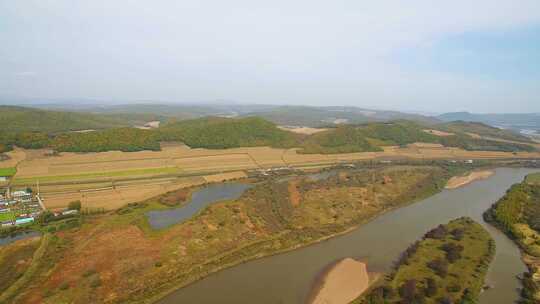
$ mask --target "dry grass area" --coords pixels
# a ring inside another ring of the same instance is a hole
[[[302,180],[298,188],[301,194],[311,193],[308,203],[293,207],[289,199],[287,182],[269,181],[255,185],[237,200],[213,203],[190,219],[166,229],[156,231],[150,228],[145,216],[146,212],[164,207],[157,198],[148,200],[139,207],[124,207],[122,212],[117,212],[85,218],[82,227],[56,233],[58,254],[48,255],[50,267],[37,274],[17,296],[12,303],[148,303],[157,296],[204,277],[215,271],[249,260],[306,245],[345,231],[389,209],[394,208],[411,201],[418,196],[431,192],[437,180],[445,175],[441,169],[430,167],[414,168],[403,167],[393,170],[355,171],[347,175],[347,179],[340,181],[333,177],[318,181]],[[368,196],[348,195],[350,188],[367,188]],[[333,197],[335,189],[340,189],[341,197]],[[384,183],[384,176],[391,176],[390,182]],[[320,213],[306,213],[306,210],[316,210]],[[365,200],[371,197],[372,201],[365,205]]]
[[[8,159],[0,161],[0,168],[6,168],[15,167],[19,164],[18,163],[26,159],[27,157],[27,150],[17,148],[12,151],[4,153],[8,158]]]
[[[296,206],[300,205],[301,199],[301,195],[298,189],[298,184],[299,184],[298,180],[292,180],[288,182],[288,187],[289,197],[292,206]]]
[[[283,130],[288,131],[295,133],[307,135],[310,135],[329,130],[326,128],[322,128],[302,127],[294,127],[282,126],[278,126],[278,128]]]
[[[495,174],[495,172],[491,170],[484,170],[482,171],[475,171],[465,176],[455,176],[450,179],[445,187],[447,189],[455,189],[461,187],[470,183],[477,180],[486,179]]]
[[[236,171],[232,172],[224,173],[208,175],[203,176],[204,180],[208,183],[221,182],[232,180],[247,178],[247,174],[243,171]]]

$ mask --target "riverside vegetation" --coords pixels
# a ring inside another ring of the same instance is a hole
[[[380,283],[358,299],[352,302],[356,304],[411,303],[435,303],[446,304],[455,303],[468,304],[477,303],[477,298],[483,287],[485,275],[495,252],[495,244],[486,230],[479,224],[468,218],[459,218],[445,225],[441,225],[426,233],[423,238],[410,246],[397,261],[393,271]]]
[[[449,171],[441,167],[425,166],[396,166],[376,169],[342,170],[325,179],[317,180],[300,177],[284,180],[269,179],[259,182],[236,200],[214,203],[189,220],[162,230],[154,230],[149,226],[145,213],[151,210],[167,209],[171,199],[189,197],[184,192],[177,196],[170,194],[164,200],[159,197],[139,203],[128,205],[112,213],[82,216],[81,225],[53,233],[41,261],[32,273],[32,280],[25,281],[9,299],[10,303],[120,303],[149,303],[176,289],[224,268],[252,259],[294,249],[347,231],[385,212],[433,194],[442,188],[449,176]]]
[[[505,196],[496,203],[484,214],[484,218],[504,232],[519,245],[523,253],[523,259],[528,268],[528,273],[524,273],[522,277],[523,286],[521,302],[529,304],[540,302],[540,190],[540,173],[528,175],[523,182],[512,186],[507,192]]]

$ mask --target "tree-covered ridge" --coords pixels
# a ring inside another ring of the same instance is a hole
[[[390,145],[402,146],[416,142],[433,143],[441,144],[447,147],[455,147],[473,151],[500,151],[504,152],[535,151],[534,147],[524,144],[505,142],[475,138],[465,133],[456,133],[450,136],[437,136],[425,131],[423,127],[413,122],[407,121],[394,121],[396,122],[374,123],[370,123],[358,125],[342,125],[324,132],[314,134],[307,138],[303,143],[301,153],[343,153],[377,151],[381,151],[381,146]]]
[[[439,127],[449,132],[462,133],[472,133],[487,137],[498,138],[506,140],[522,142],[526,143],[530,143],[533,141],[531,139],[525,136],[511,131],[498,128],[487,125],[483,123],[477,122],[457,121],[453,121],[440,125]]]
[[[168,124],[158,130],[159,135],[161,140],[168,141],[180,141],[193,148],[202,148],[217,149],[241,147],[261,146],[284,147],[293,147],[298,144],[297,135],[280,129],[274,124],[261,118],[253,117],[235,119],[214,117],[182,121]]]
[[[324,154],[339,153],[364,152],[373,151],[382,151],[382,149],[370,143],[363,132],[358,128],[353,126],[343,125],[333,129],[319,133],[314,134],[305,140],[302,145],[301,153],[320,153]]]
[[[130,152],[146,150],[160,150],[159,136],[155,131],[149,130],[144,130],[133,128],[118,128],[107,130],[83,133],[69,133],[58,135],[51,139],[48,146],[57,151],[66,152],[100,152],[117,150],[126,152]]]
[[[501,151],[510,152],[536,150],[533,146],[519,143],[488,140],[474,137],[465,133],[456,132],[450,136],[437,136],[425,131],[423,126],[410,121],[376,122],[357,125],[340,125],[323,132],[310,135],[302,135],[280,129],[273,123],[258,117],[232,118],[210,117],[165,123],[159,129],[147,130],[140,130],[124,127],[118,127],[109,120],[110,116],[63,112],[46,111],[14,107],[2,107],[0,111],[0,117],[9,112],[20,113],[9,119],[16,122],[0,130],[0,153],[10,150],[14,146],[32,149],[48,147],[58,151],[85,152],[97,152],[115,150],[125,151],[158,150],[160,141],[180,141],[193,148],[223,149],[228,148],[262,146],[282,148],[299,148],[300,153],[320,153],[324,154],[381,151],[383,146],[388,145],[402,146],[417,142],[438,143],[448,147],[457,147],[469,150]],[[93,132],[83,133],[61,131],[61,130],[92,128],[99,130]],[[118,118],[120,124],[125,124],[127,118]],[[42,129],[35,126],[43,122]],[[27,122],[35,117],[35,123]]]
[[[54,111],[14,106],[0,106],[0,131],[8,133],[35,132],[42,132],[47,134],[79,130],[94,129],[103,129],[123,127],[127,127],[148,121],[157,119],[157,115],[113,115]]]
[[[495,251],[495,244],[486,230],[479,224],[468,218],[459,218],[445,225],[441,225],[426,233],[422,239],[414,243],[404,252],[396,263],[393,272],[386,276],[384,281],[379,285],[352,303],[360,304],[423,303],[450,303],[471,304],[476,303],[484,283],[484,278]]]

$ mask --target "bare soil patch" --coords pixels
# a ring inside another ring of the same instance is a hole
[[[425,129],[424,132],[432,134],[437,136],[441,136],[442,137],[455,135],[454,133],[446,132],[438,130],[430,129]]]
[[[326,128],[320,128],[302,127],[298,127],[282,126],[278,126],[278,128],[283,130],[292,132],[300,134],[310,135],[329,130]]]
[[[453,189],[461,187],[470,183],[477,180],[486,179],[493,175],[495,172],[491,170],[485,170],[483,171],[475,171],[465,176],[455,176],[450,179],[445,187],[447,189]]]
[[[345,258],[337,263],[328,271],[324,277],[322,285],[320,289],[311,304],[347,304],[360,296],[370,286],[370,278],[368,273],[366,264],[355,260],[351,258]]]

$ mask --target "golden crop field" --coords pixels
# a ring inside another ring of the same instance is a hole
[[[50,151],[17,149],[8,153],[10,160],[0,162],[0,167],[16,166],[17,172],[11,184],[18,187],[34,186],[39,181],[46,205],[50,208],[58,208],[66,206],[70,201],[81,200],[85,207],[116,208],[126,203],[142,200],[175,189],[208,182],[242,178],[247,170],[281,167],[315,167],[345,162],[374,159],[395,158],[422,159],[487,159],[510,158],[540,158],[540,153],[522,152],[518,153],[471,151],[422,143],[415,143],[403,148],[393,146],[385,147],[383,152],[346,153],[342,154],[301,154],[295,149],[281,149],[266,147],[253,147],[216,150],[204,149],[191,149],[185,145],[173,144],[164,145],[162,151],[82,153],[63,153],[53,156]],[[190,176],[198,176],[198,180],[181,180]]]

